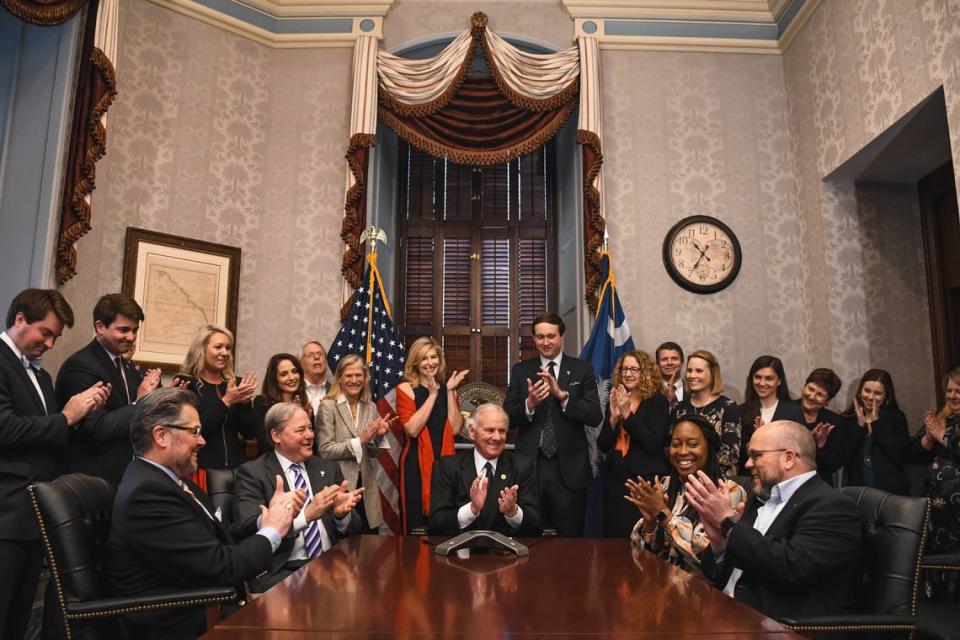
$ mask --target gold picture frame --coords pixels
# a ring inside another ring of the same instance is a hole
[[[145,318],[140,327],[133,362],[148,367],[159,367],[164,373],[171,374],[179,371],[191,341],[202,325],[213,324],[225,327],[236,335],[241,249],[137,228],[127,227],[123,268],[122,292],[133,297],[143,307]]]

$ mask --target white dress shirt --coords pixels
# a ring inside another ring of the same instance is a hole
[[[304,533],[309,524],[302,509],[293,522],[292,527],[296,535],[293,548],[289,557],[290,561],[309,559],[305,548]],[[290,468],[294,463],[278,452],[274,451],[288,482],[288,486],[292,489],[295,485],[296,473]],[[322,552],[329,550],[332,545],[332,541],[324,523],[320,520],[318,526],[321,539]],[[304,463],[300,463],[302,470],[301,474],[306,484],[307,497],[313,497],[313,492],[309,476]],[[343,519],[335,518],[337,529],[341,534],[346,532],[350,519],[349,512]]]
[[[461,530],[465,529],[476,520],[479,514],[474,514],[471,508],[471,502],[468,501],[465,505],[461,506],[458,512],[458,523]],[[475,465],[478,477],[485,477],[484,467],[488,462],[492,465],[494,476],[497,468],[498,458],[490,460],[485,458],[474,448],[473,452]],[[519,528],[522,522],[523,514],[522,509],[518,503],[516,515],[509,517],[505,516],[507,523],[514,529]],[[490,496],[490,484],[488,488],[487,500],[500,498],[498,496]]]
[[[15,355],[22,363],[26,371],[28,377],[31,381],[37,392],[44,408],[45,413],[49,414],[49,410],[46,404],[45,398],[40,386],[33,367],[32,368],[30,359],[23,355],[14,343],[11,337],[5,331],[0,333],[0,337],[11,349]]]
[[[555,378],[559,381],[561,363],[563,355],[561,351],[554,359],[548,359],[541,355],[540,358],[540,366],[544,372],[549,372],[549,363],[552,362],[555,364],[554,373]],[[524,402],[524,406],[528,419],[532,419],[535,411],[530,411],[526,402]],[[565,411],[569,398],[569,397],[561,403],[561,409]]]
[[[97,336],[97,342],[109,357],[115,369],[116,367],[118,358],[122,359],[120,369],[124,389],[118,390],[122,398],[127,399],[129,404],[135,404],[136,398],[130,398],[128,392],[129,388],[124,365],[123,367],[122,356],[117,354],[113,354],[110,350],[105,347]]]
[[[324,380],[324,383],[319,385],[312,384],[307,380],[305,380],[305,387],[307,398],[313,409],[314,416],[319,415],[319,407],[321,402],[326,395],[329,389],[328,385]]]

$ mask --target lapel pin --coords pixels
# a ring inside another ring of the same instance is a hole
[[[325,470],[320,470],[320,474],[322,478],[323,477],[325,476]]]
[[[506,480],[507,478],[506,474],[501,474],[500,479],[502,480]]]

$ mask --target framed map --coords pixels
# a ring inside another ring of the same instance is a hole
[[[226,327],[236,335],[236,328],[241,250],[237,248],[135,228],[127,228],[122,292],[133,297],[143,307],[145,319],[141,324],[133,360],[137,364],[161,368],[164,373],[176,373],[180,368],[192,339],[203,325],[212,324]]]

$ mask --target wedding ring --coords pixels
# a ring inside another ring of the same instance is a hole
[[[285,504],[285,508],[288,510],[292,510],[292,503],[289,502]]]

